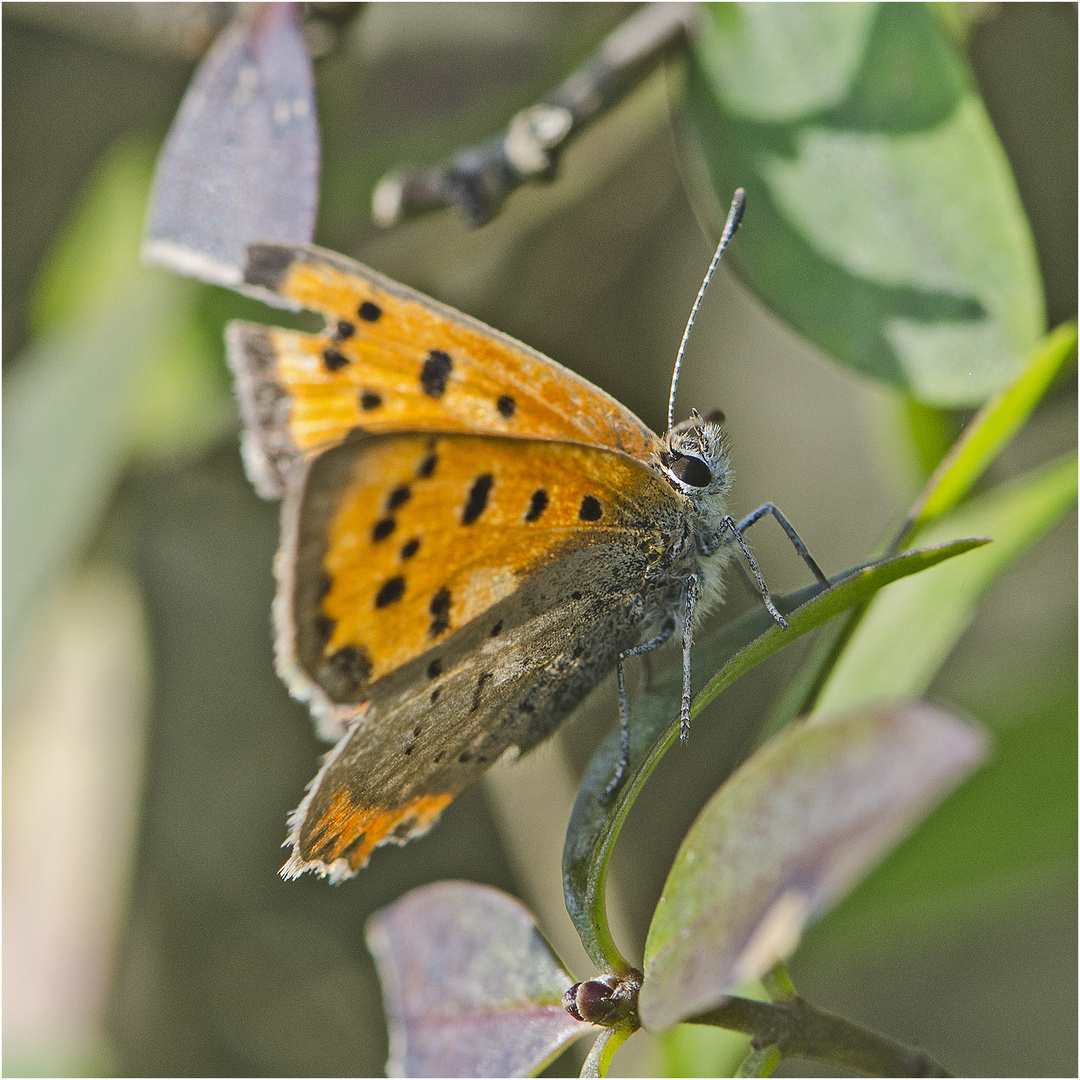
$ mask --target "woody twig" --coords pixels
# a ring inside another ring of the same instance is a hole
[[[528,181],[553,179],[560,153],[585,127],[622,99],[661,63],[685,49],[698,17],[697,5],[686,3],[648,3],[613,31],[589,60],[542,101],[518,113],[503,133],[480,145],[459,151],[446,164],[433,168],[401,167],[386,175],[374,189],[372,204],[373,221],[384,228],[435,209],[457,206],[475,228],[491,220],[510,193]]]

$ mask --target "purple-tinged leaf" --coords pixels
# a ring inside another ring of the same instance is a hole
[[[527,1076],[539,1071],[571,1040],[598,1028],[575,1019],[563,1008],[562,995],[574,983],[540,934],[529,911],[515,899],[492,888],[463,882],[439,882],[412,891],[368,920],[366,937],[379,971],[390,1034],[390,1057],[387,1068],[389,1076]]]
[[[660,1030],[717,1005],[741,985],[760,976],[793,951],[807,922],[823,913],[866,873],[986,756],[986,739],[976,728],[929,704],[912,702],[788,727],[733,773],[707,804],[685,838],[671,870],[650,927],[645,952],[645,973],[639,1003],[642,1023]]]
[[[193,79],[159,158],[143,250],[145,260],[188,276],[235,287],[241,282],[246,249],[252,243],[265,240],[308,242],[313,238],[319,186],[319,139],[311,66],[295,3],[251,5],[220,35]]]

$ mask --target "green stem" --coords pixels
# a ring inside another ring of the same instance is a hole
[[[800,1057],[842,1067],[870,1076],[893,1077],[944,1077],[950,1075],[924,1052],[913,1050],[841,1018],[820,1010],[797,997],[771,1004],[733,996],[717,1008],[690,1018],[684,1022],[717,1026],[753,1036],[755,1048],[777,1047],[783,1057]]]

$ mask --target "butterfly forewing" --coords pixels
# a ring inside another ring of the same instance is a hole
[[[322,314],[327,319],[325,333],[312,334],[242,323],[233,324],[229,332],[229,356],[236,375],[247,426],[245,456],[258,488],[266,495],[281,495],[292,463],[336,444],[356,428],[372,434],[408,430],[473,433],[579,442],[618,450],[645,461],[657,450],[657,438],[633,414],[590,383],[519,342],[337,254],[305,245],[267,245],[250,248],[245,282],[295,306]]]
[[[279,604],[279,666],[298,696],[311,700],[334,736],[380,683],[487,613],[543,568],[590,544],[620,544],[641,552],[648,566],[668,547],[678,520],[678,496],[651,470],[623,454],[575,444],[462,435],[410,434],[381,436],[354,435],[310,464],[297,501],[289,500],[285,509]]]

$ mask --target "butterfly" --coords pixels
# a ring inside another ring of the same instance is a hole
[[[427,830],[449,803],[509,749],[525,752],[547,737],[613,667],[617,670],[624,755],[609,791],[621,780],[629,745],[624,661],[683,634],[683,726],[689,721],[689,660],[694,620],[722,598],[722,571],[738,544],[776,621],[782,623],[741,532],[767,513],[777,516],[818,578],[825,579],[786,520],[770,503],[737,524],[725,512],[731,474],[721,424],[695,414],[660,438],[605,392],[527,346],[340,255],[312,246],[270,242],[248,248],[245,287],[278,304],[323,315],[325,330],[311,333],[243,322],[229,324],[226,343],[245,425],[241,448],[249,476],[262,496],[282,499],[275,610],[277,668],[293,695],[309,704],[322,735],[334,743],[289,822],[287,879],[311,870],[336,881],[354,874],[381,843],[403,843]],[[713,267],[742,213],[738,195]]]

